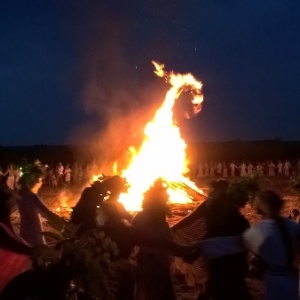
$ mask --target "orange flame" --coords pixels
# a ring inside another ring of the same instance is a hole
[[[68,212],[72,212],[73,209],[70,207],[69,202],[69,201],[71,197],[64,191],[62,191],[59,195],[58,197],[59,201],[59,206],[56,207],[55,211],[58,213]]]
[[[164,65],[153,62],[155,68],[155,72],[159,77],[163,77],[171,86],[161,107],[157,110],[153,120],[148,123],[144,129],[145,137],[144,141],[140,149],[132,151],[133,158],[128,168],[122,172],[122,176],[125,177],[130,186],[128,193],[120,195],[119,201],[123,203],[127,210],[132,211],[140,210],[144,193],[158,178],[162,179],[166,182],[181,182],[199,192],[202,193],[193,182],[184,176],[188,169],[186,157],[186,144],[180,135],[179,129],[173,122],[173,109],[175,102],[183,91],[189,92],[192,96],[193,113],[198,113],[201,109],[201,104],[203,100],[202,89],[202,83],[198,81],[190,74],[176,74],[172,72],[164,72]],[[168,191],[170,198],[170,202],[179,203],[187,203],[192,201],[184,189],[174,189],[169,186]]]

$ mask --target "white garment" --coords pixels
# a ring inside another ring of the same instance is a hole
[[[275,176],[275,169],[276,167],[274,163],[272,162],[271,161],[268,165],[268,176],[272,176],[271,177]]]
[[[66,168],[65,171],[65,181],[66,183],[70,183],[71,179],[71,169],[70,168]]]
[[[232,162],[229,166],[230,170],[230,174],[232,178],[233,177],[235,176],[235,169],[237,168],[235,164],[233,163]]]
[[[8,178],[7,176],[7,180],[6,183],[9,189],[14,190],[15,186],[15,177],[13,176],[9,176]]]
[[[224,164],[223,168],[222,177],[227,178],[228,176],[228,170],[226,165]]]
[[[199,163],[198,168],[198,170],[197,177],[200,178],[204,177],[203,167],[202,163]]]
[[[265,299],[272,300],[298,300],[298,278],[296,274],[286,270],[287,260],[285,245],[282,242],[282,237],[278,227],[274,220],[268,219],[269,220],[264,220],[246,230],[241,237],[225,237],[208,239],[200,243],[203,256],[207,258],[217,258],[225,255],[232,254],[244,251],[249,250],[259,255],[267,266],[266,276],[264,281],[265,289]],[[285,218],[285,225],[292,241],[296,244],[299,238],[300,230],[300,225]],[[281,270],[280,275],[274,274],[274,270]]]
[[[277,175],[280,176],[284,175],[283,174],[283,165],[280,161],[280,163],[278,163],[277,168],[278,172],[277,170]]]
[[[64,169],[65,168],[61,165],[60,164],[57,168],[57,174],[59,175],[63,175]]]
[[[253,174],[254,167],[252,163],[250,163],[247,167],[249,177],[250,176]]]
[[[240,176],[243,177],[247,177],[248,173],[247,175],[246,164],[244,163],[242,163],[240,167]]]
[[[263,170],[263,166],[260,164],[259,163],[256,167],[257,172],[259,176],[263,176],[264,174]]]
[[[222,166],[223,168],[222,163],[218,162],[217,167],[217,171],[218,175],[221,175],[222,173]]]
[[[290,170],[291,166],[289,162],[285,162],[283,166],[283,175],[289,177],[290,175]]]

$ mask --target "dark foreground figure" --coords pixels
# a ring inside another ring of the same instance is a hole
[[[187,217],[183,219],[172,227],[173,234],[178,241],[188,243],[200,241],[205,239],[220,236],[224,237],[241,234],[249,227],[248,221],[240,214],[239,209],[245,205],[248,199],[248,195],[252,190],[256,190],[256,185],[252,186],[251,182],[243,184],[239,183],[234,183],[230,184],[224,180],[219,180],[211,183],[211,190],[207,200],[199,206]],[[224,299],[250,299],[250,294],[247,287],[245,279],[248,269],[246,253],[234,253],[236,254],[209,260],[200,257],[193,262],[193,273],[199,286],[199,293],[198,300],[215,299],[213,300]]]
[[[159,300],[175,300],[176,298],[171,278],[170,265],[171,267],[172,257],[166,249],[160,249],[140,246],[137,257],[136,280],[136,289],[135,300],[150,300],[154,299]],[[169,214],[169,210],[167,203],[169,197],[166,190],[161,182],[157,181],[155,185],[146,192],[143,201],[143,210],[137,214],[133,220],[133,224],[142,231],[149,231],[151,234],[160,236],[162,238],[172,239],[171,231],[165,217]]]
[[[250,226],[245,217],[238,211],[244,206],[248,200],[247,193],[241,193],[234,196],[228,192],[228,188],[229,184],[225,181],[215,182],[213,187],[214,191],[214,195],[206,202],[206,226],[207,232],[204,239],[216,237],[223,237],[243,234],[242,233]],[[199,295],[198,300],[211,299],[215,300],[228,299],[242,299],[246,300],[251,298],[246,282],[246,277],[248,272],[247,253],[237,253],[214,259],[208,261],[209,278],[206,290],[204,294]]]
[[[129,262],[129,258],[134,246],[152,247],[162,249],[178,256],[183,256],[187,254],[191,251],[189,247],[181,246],[169,239],[155,235],[145,230],[141,231],[124,220],[118,206],[113,202],[105,201],[98,210],[97,216],[99,227],[90,231],[86,231],[79,239],[83,239],[90,234],[96,232],[97,235],[102,234],[106,237],[115,242],[118,250],[111,256],[108,266],[107,280],[113,282],[114,288],[113,294],[103,299],[112,300],[130,300],[134,299],[135,276],[133,265]],[[73,267],[67,265],[60,261],[47,271],[40,270],[28,271],[23,273],[12,280],[6,287],[0,297],[1,300],[6,300],[10,299],[19,300],[31,299],[50,300],[65,300],[70,287],[71,280],[76,276],[76,272],[82,272]],[[82,294],[77,298],[86,300],[95,299],[88,293]],[[104,283],[99,278],[99,285]]]
[[[125,180],[119,176],[113,176],[111,177],[105,177],[104,179],[93,182],[92,185],[84,189],[78,202],[74,208],[71,217],[71,221],[76,224],[80,224],[80,227],[77,233],[79,237],[85,232],[96,227],[97,208],[101,206],[104,201],[109,201],[118,203],[120,211],[122,209],[124,214],[123,218],[131,219],[131,217],[117,200],[119,196],[122,192],[126,191],[127,188]]]

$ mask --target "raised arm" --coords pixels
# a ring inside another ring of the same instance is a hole
[[[53,214],[46,206],[40,198],[34,194],[33,196],[32,194],[31,200],[33,207],[35,207],[40,214],[46,219],[48,219]]]
[[[63,218],[60,217],[54,213],[50,211],[39,197],[35,195],[33,195],[33,196],[31,199],[33,205],[41,215],[43,217],[49,221],[49,225],[52,227],[53,227],[58,230],[60,230],[63,228],[64,222]]]

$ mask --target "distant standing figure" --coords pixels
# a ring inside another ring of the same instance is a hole
[[[7,177],[6,183],[8,187],[10,190],[14,190],[15,186],[15,173],[14,168],[12,164],[9,164],[7,171],[4,174],[4,176],[8,176]]]
[[[261,163],[258,163],[256,167],[256,170],[258,174],[258,176],[263,176],[264,175],[264,171],[263,167]]]
[[[254,167],[252,163],[250,162],[247,167],[248,175],[248,176],[252,176],[253,175]]]
[[[54,167],[50,167],[48,171],[48,174],[51,186],[53,187],[57,187],[57,180],[54,169],[52,168]]]
[[[268,166],[268,176],[273,177],[275,176],[275,171],[276,167],[273,161],[269,161]]]
[[[59,162],[59,163],[56,170],[57,176],[57,185],[59,186],[63,185],[63,178],[64,172],[64,168],[61,162]]]
[[[240,166],[240,176],[243,177],[247,177],[248,176],[246,168],[247,168],[245,163],[244,160]]]
[[[222,176],[223,178],[227,178],[228,176],[228,168],[226,163],[224,162],[221,164],[223,165],[222,170]]]
[[[67,164],[64,171],[65,181],[66,184],[70,184],[71,178],[71,173],[72,171],[69,164]]]
[[[34,161],[34,165],[38,167],[42,167],[42,164],[40,160],[39,159],[35,159]]]
[[[277,176],[282,176],[283,174],[283,165],[281,161],[279,159],[277,166]]]
[[[235,177],[236,174],[235,174],[237,167],[234,162],[231,162],[229,166],[230,170],[230,175],[231,177]]]
[[[286,159],[283,165],[283,175],[287,177],[291,176],[290,175],[290,171],[291,165],[289,161],[287,160]]]
[[[17,185],[19,180],[21,176],[21,171],[19,167],[16,167],[15,170],[14,174],[15,178],[14,185],[15,185],[15,189],[17,189]]]
[[[221,162],[219,161],[217,164],[216,173],[217,177],[221,177],[222,175],[222,170],[223,166]]]
[[[211,161],[209,164],[209,176],[211,177],[215,177],[215,163]]]

